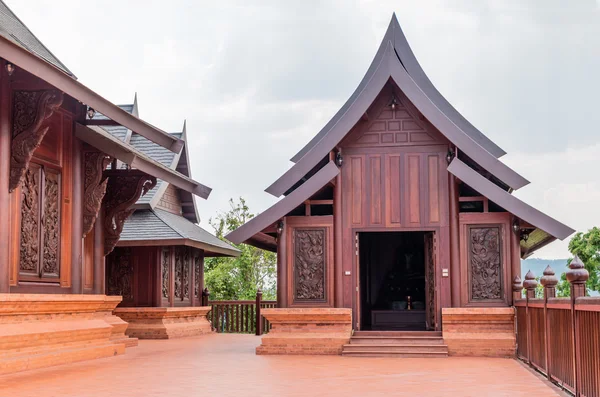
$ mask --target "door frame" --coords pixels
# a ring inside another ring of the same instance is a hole
[[[360,250],[359,251],[360,242],[359,233],[380,232],[421,232],[423,233],[432,232],[434,241],[434,250],[433,254],[436,259],[434,263],[435,267],[435,300],[436,324],[435,331],[441,331],[441,279],[440,248],[440,227],[415,228],[399,227],[388,228],[384,227],[370,228],[360,227],[358,228],[352,228],[352,245],[354,249],[352,267],[354,276],[352,279],[352,318],[356,320],[352,324],[354,330],[361,330],[361,325],[362,321],[360,309],[360,296],[361,292],[360,283],[360,264],[359,260]]]

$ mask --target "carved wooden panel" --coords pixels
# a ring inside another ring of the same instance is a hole
[[[175,254],[174,285],[175,285],[174,290],[174,294],[175,298],[181,300],[183,296],[182,295],[183,273],[183,263],[182,265],[183,258],[182,251],[178,246],[175,250]]]
[[[44,122],[61,106],[63,99],[63,92],[51,90],[52,91],[15,91],[13,98],[13,118],[10,169],[9,190],[11,192],[19,186],[25,174],[35,150],[38,148],[49,128]]]
[[[435,285],[436,281],[435,240],[434,233],[427,233],[425,236],[425,271],[426,293],[426,321],[427,329],[435,329],[436,325],[436,289]]]
[[[197,299],[199,296],[200,276],[200,255],[196,253],[194,255],[194,281],[195,279],[194,288],[194,295]]]
[[[48,276],[59,276],[60,262],[60,211],[61,207],[60,198],[60,188],[61,184],[59,173],[51,169],[44,169],[44,185],[43,208],[42,219],[43,241],[42,264],[43,262],[42,274]]]
[[[145,194],[156,185],[156,178],[148,175],[140,171],[132,170],[112,170],[107,173],[108,179],[107,191],[105,200],[106,212],[104,219],[105,245],[104,255],[108,255],[113,250],[120,237],[125,220],[135,211],[131,208],[139,198]]]
[[[161,282],[162,298],[169,300],[169,281],[170,257],[170,253],[169,249],[163,249],[161,252]]]
[[[104,177],[103,173],[110,161],[110,157],[99,151],[86,151],[84,154],[84,184],[83,207],[83,237],[85,237],[91,230],[97,218],[107,187],[108,179]]]
[[[503,263],[501,235],[501,228],[498,226],[471,226],[469,229],[469,246],[468,253],[470,288],[470,300],[475,301],[498,300],[503,299]]]
[[[190,259],[191,261],[190,255],[189,248],[185,247],[183,250],[182,271],[183,299],[189,299],[190,297]]]
[[[326,293],[327,289],[327,259],[326,228],[321,228],[317,229],[294,229],[294,300],[299,302],[326,301],[327,297]]]
[[[21,236],[19,266],[19,273],[36,276],[40,275],[38,269],[40,254],[40,238],[41,230],[40,209],[41,205],[40,190],[42,174],[40,165],[33,164],[26,170],[22,188],[21,217]]]
[[[123,297],[123,302],[132,302],[134,299],[133,283],[134,273],[133,259],[131,253],[131,249],[127,247],[122,247],[114,250],[107,258],[107,275],[106,286],[108,295],[118,295]]]

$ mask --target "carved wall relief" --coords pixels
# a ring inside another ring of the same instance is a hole
[[[197,252],[194,255],[194,281],[195,279],[194,288],[194,295],[197,299],[199,296],[200,274],[200,256]]]
[[[326,229],[323,228],[319,229],[294,229],[294,301],[326,301],[326,273],[327,269],[326,258]]]
[[[52,90],[50,91],[15,91],[13,99],[13,118],[11,152],[10,167],[9,192],[11,192],[19,186],[24,176],[34,152],[38,148],[50,126],[44,126],[44,122],[61,106],[63,100],[63,96],[62,92]]]
[[[169,300],[169,261],[170,253],[169,249],[162,249],[161,267],[162,281],[161,285],[162,289],[162,298]]]
[[[425,237],[425,254],[426,261],[425,266],[426,288],[427,299],[426,301],[427,329],[435,329],[436,325],[436,314],[435,279],[436,270],[435,267],[435,238],[433,233],[428,233]]]
[[[119,295],[123,297],[123,302],[134,302],[133,289],[133,282],[134,272],[130,247],[116,248],[113,253],[107,257],[107,295]]]
[[[182,266],[183,268],[182,273],[183,295],[184,300],[190,298],[190,259],[190,251],[188,247],[184,247],[183,250],[183,257]]]
[[[110,162],[110,157],[99,151],[86,151],[84,154],[84,185],[83,208],[83,239],[91,231],[97,218],[107,187],[108,179],[104,177],[103,173]]]
[[[174,277],[175,275],[174,284],[174,295],[176,299],[182,300],[182,296],[183,270],[182,260],[183,258],[182,251],[178,246],[175,250],[175,268]]]
[[[106,214],[104,221],[105,243],[104,255],[108,255],[113,250],[121,234],[125,220],[135,211],[131,208],[139,198],[145,194],[156,185],[156,178],[136,170],[112,170],[107,173],[108,181],[105,204]]]
[[[503,262],[501,244],[501,228],[498,226],[469,227],[469,250],[468,254],[469,264],[470,288],[470,300],[474,301],[497,300],[503,299],[503,285],[502,281],[503,269]]]
[[[32,162],[24,174],[21,195],[21,235],[19,265],[19,271],[21,275],[39,278],[46,277],[54,278],[59,277],[60,261],[60,223],[61,218],[60,209],[61,195],[59,171],[41,166]]]

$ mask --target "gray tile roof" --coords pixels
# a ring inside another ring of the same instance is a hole
[[[122,126],[118,125],[116,126],[105,126],[101,128],[103,128],[114,136],[122,141],[124,141],[128,131],[127,127]],[[125,105],[119,105],[117,106],[131,114],[133,110],[133,104],[127,104]],[[109,120],[109,118],[99,112],[96,112],[92,120]]]
[[[4,2],[0,0],[0,35],[24,48],[30,52],[55,66],[75,79],[74,74],[59,60],[52,54],[18,18],[7,6]]]
[[[235,255],[239,253],[237,249],[231,245],[219,239],[207,231],[183,217],[160,209],[152,210],[138,210],[126,220],[120,239],[120,241],[140,241],[163,240],[173,240],[188,239],[206,245],[205,250],[222,254]]]

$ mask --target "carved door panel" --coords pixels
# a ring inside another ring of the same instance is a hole
[[[500,302],[505,299],[503,278],[504,273],[503,238],[503,229],[501,224],[492,224],[488,225],[469,225],[467,238],[468,250],[467,254],[468,262],[469,288],[469,302]]]
[[[435,287],[436,273],[435,234],[432,232],[425,234],[425,270],[426,304],[426,326],[427,330],[435,330],[437,325],[436,322],[436,311],[437,307],[436,302],[436,285]]]
[[[21,235],[19,259],[19,274],[21,280],[45,280],[52,281],[60,277],[60,237],[61,211],[61,184],[59,171],[32,162],[25,172],[21,190]]]

